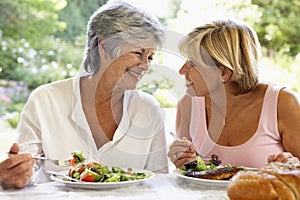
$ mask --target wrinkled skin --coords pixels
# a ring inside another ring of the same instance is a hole
[[[168,156],[172,162],[173,162],[177,169],[178,168],[182,166],[186,163],[193,161],[197,159],[197,156],[194,150],[190,148],[192,145],[192,143],[188,140],[185,138],[181,139],[183,140],[175,140],[170,147],[170,151],[168,152]]]
[[[12,155],[0,163],[0,179],[4,187],[8,187],[21,188],[25,187],[30,181],[33,171],[33,167],[36,161],[30,154],[18,154],[20,150],[20,148],[18,144],[14,143],[10,149],[10,153],[12,154],[16,154],[17,155]]]

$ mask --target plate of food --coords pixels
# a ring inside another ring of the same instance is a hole
[[[206,164],[200,157],[195,161],[186,164],[178,169],[174,170],[174,174],[179,178],[186,182],[195,184],[206,187],[222,189],[226,189],[230,179],[233,176],[239,171],[247,170],[242,166],[232,166],[228,164],[226,165],[221,165],[221,161],[219,161],[217,156],[213,155],[211,159]]]
[[[184,171],[177,169],[172,172],[177,175],[177,177],[188,183],[192,183],[200,186],[209,187],[224,189],[228,187],[227,186],[229,182],[229,180],[213,180],[209,179],[197,178],[186,176]]]
[[[117,166],[109,166],[103,165],[97,162],[92,162],[84,163],[85,158],[77,162],[73,162],[68,171],[58,172],[47,171],[47,173],[51,174],[50,177],[54,181],[62,183],[70,187],[76,188],[89,189],[113,189],[132,186],[139,184],[146,180],[153,178],[155,174],[153,172],[145,170],[140,170],[129,168],[121,168]],[[77,154],[73,154],[74,158],[78,156]]]

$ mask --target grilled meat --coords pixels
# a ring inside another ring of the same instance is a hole
[[[73,177],[74,173],[78,173],[77,172],[80,174],[85,170],[86,166],[85,164],[81,163],[80,163],[76,165],[76,167],[70,169],[68,175],[71,177]]]
[[[245,170],[243,169],[245,168],[237,167],[223,167],[215,170],[197,171],[188,171],[184,174],[189,177],[208,179],[217,180],[228,180],[239,171]]]

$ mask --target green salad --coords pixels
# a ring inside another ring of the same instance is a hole
[[[82,163],[81,163],[69,170],[69,174],[68,175],[73,178],[84,182],[118,182],[135,180],[139,180],[151,177],[154,174],[142,172],[134,172],[131,168],[123,169],[119,167],[115,166],[110,167],[108,166],[104,166],[99,163],[95,162],[91,162],[86,164]]]
[[[213,170],[217,169],[217,165],[218,167],[221,163],[221,160],[219,160],[217,155],[212,155],[210,160],[208,160],[208,163],[204,162],[202,158],[199,155],[197,159],[197,160],[184,164],[182,167],[178,168],[183,171],[200,171]]]

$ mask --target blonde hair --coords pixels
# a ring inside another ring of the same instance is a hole
[[[236,82],[239,86],[239,88],[236,94],[246,93],[255,87],[258,81],[258,70],[257,68],[260,57],[261,49],[256,33],[250,26],[243,22],[239,22],[231,20],[218,20],[196,28],[185,37],[179,44],[179,49],[182,54],[189,59],[204,67],[219,66],[223,66],[232,70],[232,74],[230,81]]]

